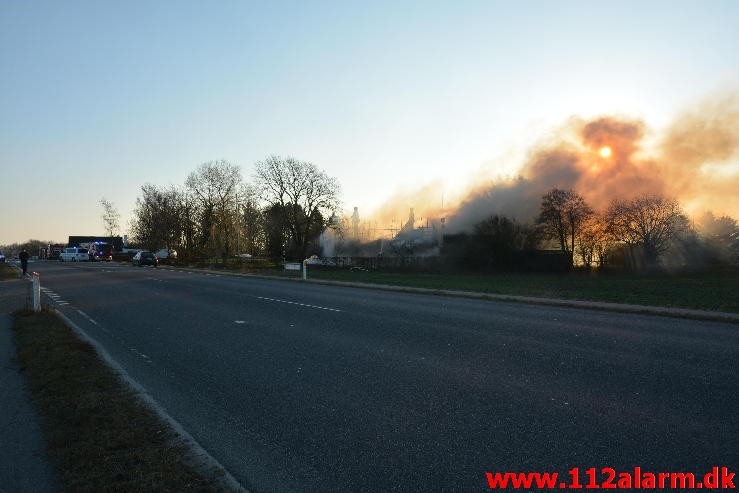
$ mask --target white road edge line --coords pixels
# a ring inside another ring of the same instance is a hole
[[[168,414],[164,408],[147,392],[145,388],[130,376],[111,356],[100,343],[91,337],[80,327],[61,312],[54,310],[57,314],[79,337],[93,346],[100,357],[114,372],[118,373],[125,384],[129,385],[136,395],[144,404],[152,410],[163,420],[172,427],[175,431],[191,449],[195,459],[200,460],[203,472],[213,474],[213,470],[223,473],[221,479],[229,490],[247,493],[249,492],[227,471],[225,467],[212,456],[183,428],[181,424]]]

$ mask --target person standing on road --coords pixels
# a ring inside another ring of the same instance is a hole
[[[26,250],[27,249],[23,249],[19,254],[19,258],[21,263],[23,275],[26,275],[27,271],[29,255]]]

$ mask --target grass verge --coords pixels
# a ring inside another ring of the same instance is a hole
[[[21,311],[14,314],[14,328],[19,360],[25,368],[34,402],[40,413],[48,452],[57,467],[62,491],[222,491],[217,478],[203,478],[192,461],[188,449],[159,417],[147,408],[108,366],[102,362],[91,345],[82,341],[53,313]]]
[[[729,271],[692,273],[643,275],[631,274],[585,274],[553,275],[515,274],[483,275],[388,273],[357,271],[309,269],[308,278],[314,279],[381,284],[409,287],[479,292],[484,293],[620,303],[627,304],[695,309],[739,313],[739,272]]]
[[[0,281],[3,281],[13,279],[18,279],[18,271],[10,265],[5,262],[0,262]]]
[[[385,272],[329,268],[318,266],[309,266],[308,279],[349,282],[432,289],[585,301],[605,302],[646,306],[703,310],[733,313],[739,313],[739,269],[732,267],[711,271],[648,274],[628,273],[575,272],[568,274],[461,274],[449,273],[439,274],[404,272]],[[216,269],[224,272],[247,273],[272,277],[301,278],[301,272],[275,269],[261,270],[246,270],[226,264]],[[200,270],[202,266],[179,267]]]

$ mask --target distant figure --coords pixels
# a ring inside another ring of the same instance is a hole
[[[19,256],[19,260],[20,258],[23,274],[24,275],[26,275],[27,271],[29,255],[26,250],[27,249],[23,249],[20,253]]]

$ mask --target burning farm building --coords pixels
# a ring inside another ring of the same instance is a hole
[[[603,212],[615,199],[626,200],[647,194],[675,198],[689,215],[697,216],[712,210],[718,217],[739,215],[739,93],[705,101],[680,115],[662,132],[654,132],[641,120],[609,116],[590,119],[572,118],[529,151],[527,159],[521,165],[517,176],[505,179],[476,176],[458,201],[443,203],[444,189],[442,181],[436,181],[409,192],[397,194],[364,220],[356,207],[348,225],[336,228],[322,242],[325,256],[358,255],[437,255],[446,234],[465,234],[473,232],[477,224],[493,216],[504,217],[522,225],[533,224],[539,214],[542,196],[551,189],[574,190],[596,211]],[[406,214],[408,220],[398,220]]]

